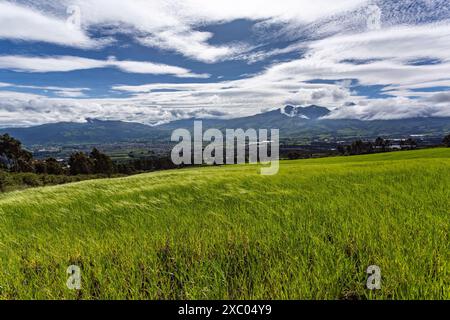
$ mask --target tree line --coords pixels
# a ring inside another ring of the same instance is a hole
[[[152,171],[172,169],[177,167],[172,162],[168,156],[164,157],[152,156],[124,161],[115,163],[109,156],[101,152],[97,148],[93,148],[90,153],[79,152],[75,152],[71,154],[67,162],[62,162],[58,161],[54,158],[48,158],[43,160],[33,159],[32,153],[24,149],[20,141],[6,134],[0,136],[0,169],[13,173],[30,173],[54,175],[105,175],[110,176],[114,174],[123,174],[127,175],[147,171]]]
[[[67,165],[58,161],[54,158],[48,158],[44,160],[33,159],[32,153],[24,149],[20,141],[6,134],[0,136],[0,168],[6,171],[16,173],[34,173],[41,174],[62,175],[71,174],[69,175],[88,174],[110,174],[114,173],[114,166],[110,157],[102,153],[94,147],[93,151],[88,155],[82,152],[78,152],[71,154]]]
[[[384,139],[379,137],[374,141],[367,141],[357,140],[346,146],[342,145],[338,146],[337,150],[340,154],[345,155],[351,155],[368,154],[378,152],[385,152],[393,150],[397,148],[397,147],[403,150],[405,149],[409,150],[417,148],[417,142],[411,138],[404,140],[396,141],[392,141],[388,139]]]
[[[357,140],[353,142],[349,145],[343,146],[338,146],[338,152],[343,155],[349,155],[368,154],[378,152],[385,152],[394,150],[399,148],[403,150],[406,149],[408,150],[417,148],[417,142],[411,138],[404,140],[396,141],[392,141],[388,139],[384,139],[379,137],[374,141],[367,141]],[[443,137],[442,144],[447,147],[450,147],[450,134]]]
[[[0,136],[0,170],[13,173],[30,173],[50,175],[64,175],[68,176],[87,175],[103,175],[110,176],[114,174],[121,174],[128,175],[148,171],[154,171],[172,169],[184,166],[178,166],[174,165],[169,156],[164,157],[158,156],[151,156],[118,162],[114,162],[109,156],[101,152],[94,147],[90,153],[78,152],[72,153],[66,163],[59,162],[54,158],[48,158],[44,160],[33,159],[32,153],[24,149],[20,141],[6,134]],[[409,139],[395,142],[380,137],[373,141],[366,141],[358,140],[347,146],[338,146],[338,152],[343,155],[352,155],[391,151],[393,144],[397,144],[403,149],[413,149],[418,145],[413,139]],[[450,133],[442,140],[445,146],[450,147]]]

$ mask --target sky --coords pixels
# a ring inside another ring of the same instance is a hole
[[[0,127],[19,127],[66,121],[83,123],[87,118],[130,121],[153,125],[184,118],[230,118],[250,115],[282,107],[287,104],[302,106],[319,105],[331,109],[330,118],[348,118],[365,120],[419,117],[450,117],[450,1],[442,0],[225,0],[0,0]]]

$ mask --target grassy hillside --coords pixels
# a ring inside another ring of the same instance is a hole
[[[282,299],[432,299],[450,299],[450,149],[427,150],[362,156],[283,162],[277,176],[260,176],[257,166],[232,166],[160,172],[118,179],[87,181],[68,185],[33,189],[0,195],[0,299],[96,299],[175,299],[263,298]],[[367,267],[374,264],[380,266],[382,274],[382,289],[375,292],[365,289]],[[67,267],[73,263],[82,268],[82,290],[78,292],[66,289]]]

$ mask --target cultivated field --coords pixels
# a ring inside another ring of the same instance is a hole
[[[450,149],[433,149],[428,150],[360,156],[282,162],[279,174],[275,176],[261,176],[256,165],[213,167],[161,172],[124,178],[88,181],[67,185],[33,189],[0,195],[0,299],[294,299],[450,299]],[[371,291],[365,288],[367,277],[366,270],[369,265],[379,265],[382,275],[381,290]],[[66,270],[69,265],[78,265],[82,272],[82,289],[78,291],[69,290],[65,285],[68,277]]]

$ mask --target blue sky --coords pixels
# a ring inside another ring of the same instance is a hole
[[[305,105],[315,104],[331,108],[333,118],[394,119],[420,116],[450,116],[450,4],[443,0],[373,0],[323,0],[247,1],[223,0],[132,0],[128,1],[112,0],[12,1],[0,0],[0,126],[26,126],[59,121],[83,121],[87,118],[114,119],[152,124],[190,117],[238,117],[281,107],[286,104]]]

